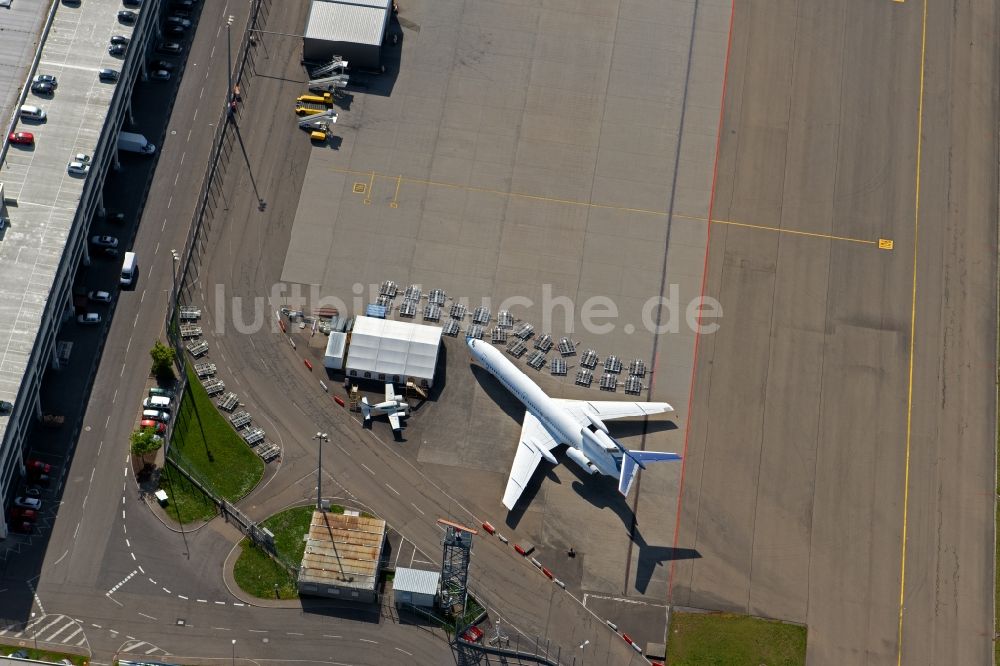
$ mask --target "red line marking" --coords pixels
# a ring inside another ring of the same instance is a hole
[[[707,219],[708,218],[700,299],[703,301],[706,289],[711,233],[711,223],[714,208],[718,173],[719,156],[725,109],[726,92],[735,13],[735,0],[732,0],[721,96],[720,110],[713,167],[713,174]],[[702,310],[699,308],[692,366],[687,414],[688,420],[683,446],[673,547],[677,548],[678,544],[689,438],[691,430],[697,363],[701,336],[700,329]],[[677,559],[672,559],[668,579],[668,590],[667,603],[672,604],[673,586]]]

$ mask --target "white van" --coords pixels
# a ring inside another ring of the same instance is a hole
[[[161,396],[153,396],[145,399],[142,404],[144,410],[148,409],[169,411],[171,407],[171,401],[169,398]]]
[[[40,121],[46,120],[46,112],[40,107],[32,105],[22,105],[20,108],[20,115],[21,119]]]
[[[124,287],[133,287],[137,274],[138,267],[136,254],[132,252],[126,252],[124,256],[122,269],[120,279],[120,285]]]

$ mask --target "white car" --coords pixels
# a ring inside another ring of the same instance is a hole
[[[89,164],[76,161],[71,161],[67,166],[67,172],[72,175],[85,175],[89,173],[90,166]]]
[[[50,84],[53,88],[57,87],[58,83],[56,76],[48,74],[39,74],[34,77],[32,83],[46,83]]]
[[[88,299],[95,302],[107,303],[111,303],[111,294],[106,291],[90,291],[88,294]]]
[[[93,236],[91,239],[91,243],[96,246],[103,247],[109,247],[114,248],[118,246],[119,242],[117,238],[112,236],[105,235],[103,236]]]
[[[84,314],[78,315],[77,320],[79,324],[91,325],[95,324],[99,324],[101,321],[101,317],[99,313],[88,313]]]
[[[164,423],[168,423],[170,419],[170,414],[164,411],[153,409],[143,409],[141,416],[142,419],[149,419]]]
[[[39,510],[41,509],[41,500],[33,497],[16,497],[14,501],[15,506],[28,509]]]
[[[72,161],[79,162],[85,164],[90,164],[91,160],[91,156],[87,154],[81,153],[77,153],[72,159]]]

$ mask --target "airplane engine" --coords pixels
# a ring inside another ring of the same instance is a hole
[[[567,457],[579,466],[586,472],[591,475],[595,474],[599,471],[588,458],[576,448],[571,447],[566,450]]]

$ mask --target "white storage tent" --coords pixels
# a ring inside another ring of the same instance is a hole
[[[399,383],[409,380],[426,387],[432,386],[441,341],[442,329],[432,326],[361,316],[355,318],[347,353],[346,372],[349,377]]]

